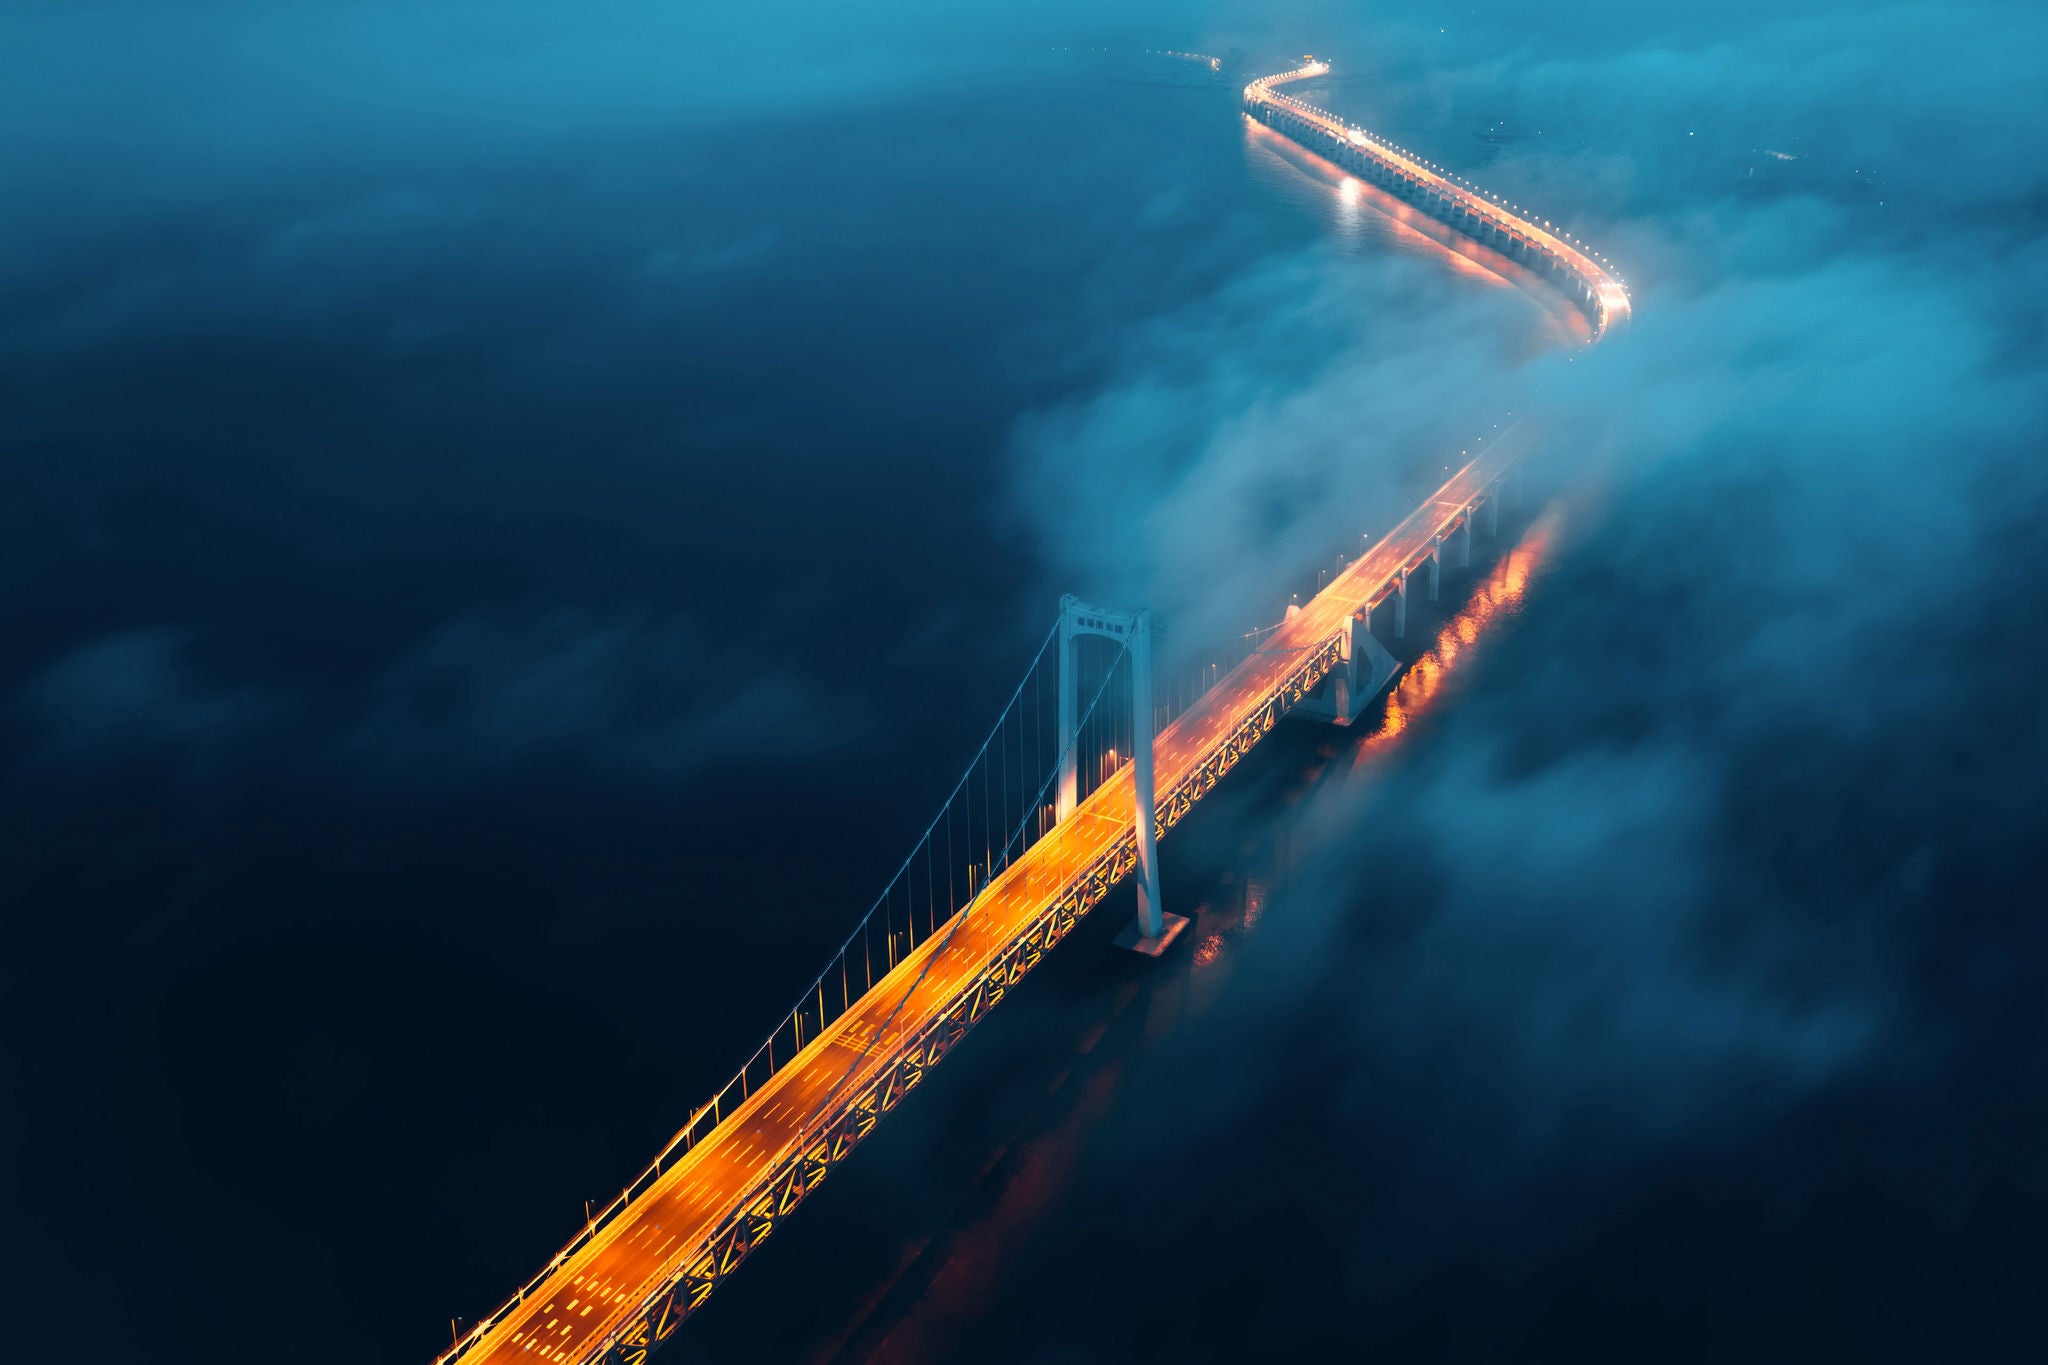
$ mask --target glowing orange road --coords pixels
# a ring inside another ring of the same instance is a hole
[[[1321,76],[1331,70],[1328,63],[1311,61],[1299,68],[1254,81],[1243,90],[1246,111],[1263,111],[1301,126],[1303,146],[1343,163],[1346,156],[1369,158],[1452,212],[1467,215],[1483,229],[1496,233],[1511,246],[1554,261],[1583,284],[1596,334],[1625,323],[1632,310],[1625,286],[1607,267],[1547,222],[1524,216],[1524,210],[1467,184],[1450,172],[1294,97],[1277,93],[1277,86]]]
[[[645,1175],[516,1298],[481,1323],[440,1360],[638,1363],[826,1172],[837,1155],[819,1156],[808,1174],[802,1165],[832,1122],[845,1123],[854,1097],[893,1085],[890,1069],[904,1067],[905,1052],[961,1011],[963,997],[989,1008],[1035,959],[1019,956],[1033,935],[1044,935],[1050,909],[1074,904],[1076,884],[1094,877],[1098,889],[1125,872],[1117,851],[1131,833],[1132,778],[1126,766],[992,880],[984,892],[905,957],[692,1145],[678,1138]],[[1378,605],[1469,516],[1518,453],[1513,429],[1483,444],[1481,453],[1158,736],[1155,751],[1160,826],[1167,829],[1294,696],[1309,663],[1332,658],[1353,617]],[[1290,98],[1271,93],[1272,86],[1328,70],[1314,64],[1248,86],[1246,104],[1269,103],[1462,202],[1520,242],[1539,247],[1594,284],[1601,303],[1596,329],[1627,315],[1627,294],[1604,269],[1547,232],[1441,177],[1424,164]],[[710,1266],[712,1279],[692,1274],[693,1266]],[[742,1236],[733,1229],[760,1209]],[[920,1066],[945,1054],[935,1045]]]

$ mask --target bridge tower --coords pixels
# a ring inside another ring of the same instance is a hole
[[[1095,608],[1070,594],[1062,597],[1058,649],[1057,739],[1060,755],[1055,811],[1056,823],[1069,819],[1078,805],[1078,679],[1074,656],[1076,640],[1091,634],[1124,643],[1131,656],[1133,707],[1132,722],[1133,825],[1137,848],[1138,917],[1116,940],[1117,944],[1154,957],[1161,955],[1187,925],[1186,917],[1164,914],[1158,883],[1150,617],[1147,611],[1125,612]]]

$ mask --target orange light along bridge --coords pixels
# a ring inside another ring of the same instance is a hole
[[[1126,876],[1138,881],[1138,918],[1118,942],[1157,955],[1182,927],[1159,903],[1155,845],[1290,710],[1348,724],[1392,677],[1394,664],[1370,632],[1377,611],[1402,635],[1411,577],[1422,572],[1433,600],[1446,553],[1469,564],[1475,520],[1497,525],[1500,489],[1528,437],[1513,425],[1481,441],[1474,456],[1413,513],[1281,624],[1191,657],[1143,612],[1110,611],[1063,598],[1060,615],[975,759],[875,904],[753,1055],[639,1175],[507,1302],[461,1336],[436,1365],[549,1361],[641,1365],[714,1291],[1057,943]],[[1491,210],[1486,220],[1588,285],[1579,295],[1600,333],[1627,315],[1627,295],[1605,270],[1511,212]],[[1247,87],[1246,108],[1322,153],[1320,123],[1269,87],[1328,69],[1317,63]],[[1415,190],[1462,204],[1411,168]],[[1154,681],[1154,647],[1168,665]]]

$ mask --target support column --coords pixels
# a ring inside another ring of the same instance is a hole
[[[1062,597],[1058,645],[1057,749],[1059,768],[1056,786],[1055,824],[1063,822],[1071,816],[1077,804],[1078,792],[1078,748],[1076,740],[1078,696],[1073,657],[1073,608],[1079,600],[1071,595]]]
[[[1489,493],[1486,504],[1488,516],[1487,534],[1489,538],[1497,538],[1499,533],[1499,507],[1500,495],[1497,486],[1495,491]]]
[[[1136,872],[1137,916],[1115,943],[1154,958],[1160,956],[1189,923],[1185,917],[1165,914],[1160,896],[1157,859],[1151,643],[1149,611],[1136,612],[1131,641],[1133,712],[1133,818],[1137,857]]]
[[[1327,699],[1336,723],[1347,724],[1352,716],[1356,678],[1356,663],[1354,653],[1355,638],[1358,632],[1358,621],[1354,618],[1339,635],[1339,661],[1317,692],[1327,692]],[[1306,701],[1313,699],[1313,695],[1302,704],[1302,709],[1306,711]]]
[[[1440,578],[1442,547],[1442,538],[1439,536],[1434,539],[1428,559],[1429,571],[1428,599],[1432,602],[1439,601]]]
[[[1373,634],[1368,613],[1358,611],[1336,637],[1340,659],[1324,680],[1286,711],[1290,720],[1318,721],[1345,728],[1356,724],[1366,709],[1400,670],[1400,665]]]
[[[1461,569],[1470,567],[1471,561],[1472,527],[1474,509],[1469,503],[1465,510],[1458,533],[1459,541],[1459,558],[1458,565]]]
[[[1157,867],[1155,812],[1154,727],[1149,611],[1138,612],[1132,644],[1133,746],[1133,818],[1138,854],[1138,921],[1144,937],[1157,937],[1163,929]]]
[[[1404,639],[1407,609],[1408,575],[1404,572],[1396,581],[1394,632],[1396,639]]]

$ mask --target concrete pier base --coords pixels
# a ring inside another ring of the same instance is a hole
[[[1155,936],[1145,936],[1140,918],[1134,918],[1114,940],[1116,947],[1130,950],[1152,958],[1161,957],[1191,922],[1189,918],[1168,912],[1164,913],[1161,931]]]
[[[1355,723],[1368,704],[1377,697],[1400,671],[1401,666],[1372,635],[1369,623],[1362,614],[1354,618],[1350,632],[1343,638],[1340,662],[1323,681],[1288,712],[1289,718],[1347,726]]]

